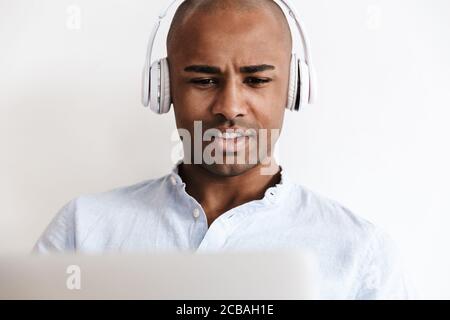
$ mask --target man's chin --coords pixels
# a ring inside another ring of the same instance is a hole
[[[218,164],[217,163],[211,164],[207,164],[203,163],[201,166],[206,170],[211,173],[217,175],[226,177],[237,176],[243,174],[253,168],[257,166],[258,164]]]

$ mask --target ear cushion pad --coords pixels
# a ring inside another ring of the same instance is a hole
[[[301,80],[299,79],[296,84],[297,89],[296,90],[295,104],[292,110],[297,111],[301,110],[300,109],[300,100],[301,84]],[[296,64],[296,69],[298,73],[299,76],[300,74],[300,62],[299,60]]]
[[[160,78],[161,74],[160,69],[160,60],[156,60],[158,61],[153,62],[150,71],[150,107],[152,111],[159,114],[160,112]]]
[[[300,58],[299,62],[300,78],[300,104],[299,109],[308,104],[309,103],[310,83],[310,79],[309,68],[307,64],[302,60]]]
[[[161,97],[160,103],[161,107],[160,108],[160,112],[163,113],[167,113],[170,109],[171,104],[170,85],[170,79],[168,62],[167,58],[163,58],[165,59],[161,59],[161,64],[160,62],[161,70],[161,74],[160,99]]]
[[[288,99],[286,107],[287,109],[292,110],[294,109],[295,102],[297,94],[297,92],[298,66],[297,59],[295,54],[291,54],[290,71],[289,79],[288,92]]]
[[[170,90],[170,82],[169,69],[168,65],[167,58],[155,61],[152,65],[150,72],[150,106],[151,110],[158,114],[163,114],[168,112],[170,108],[171,103]]]

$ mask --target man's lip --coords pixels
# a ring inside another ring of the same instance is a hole
[[[251,129],[239,127],[218,127],[216,128],[211,128],[205,131],[207,134],[204,136],[211,137],[216,137],[216,133],[218,130],[221,134],[232,133],[242,134],[244,136],[253,136],[257,133],[255,129]]]
[[[228,154],[239,152],[245,149],[248,144],[249,139],[252,137],[243,135],[244,136],[236,137],[222,137],[214,136],[213,135],[211,144],[215,145],[216,151],[217,152],[221,153]]]

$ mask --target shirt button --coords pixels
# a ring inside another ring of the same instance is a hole
[[[198,208],[195,208],[193,211],[193,217],[197,219],[200,215],[200,212]]]
[[[171,176],[171,179],[170,177],[172,185],[176,185],[177,181],[176,183],[176,178],[173,176]]]

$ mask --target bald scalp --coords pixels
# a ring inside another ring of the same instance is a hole
[[[287,36],[288,46],[292,49],[292,37],[288,22],[285,15],[279,5],[274,0],[185,0],[178,8],[173,18],[167,38],[166,47],[169,56],[172,49],[173,49],[178,37],[186,23],[189,23],[189,18],[198,13],[208,15],[213,15],[223,11],[233,11],[239,14],[243,14],[260,10],[265,10],[273,14],[282,27],[283,31]]]

